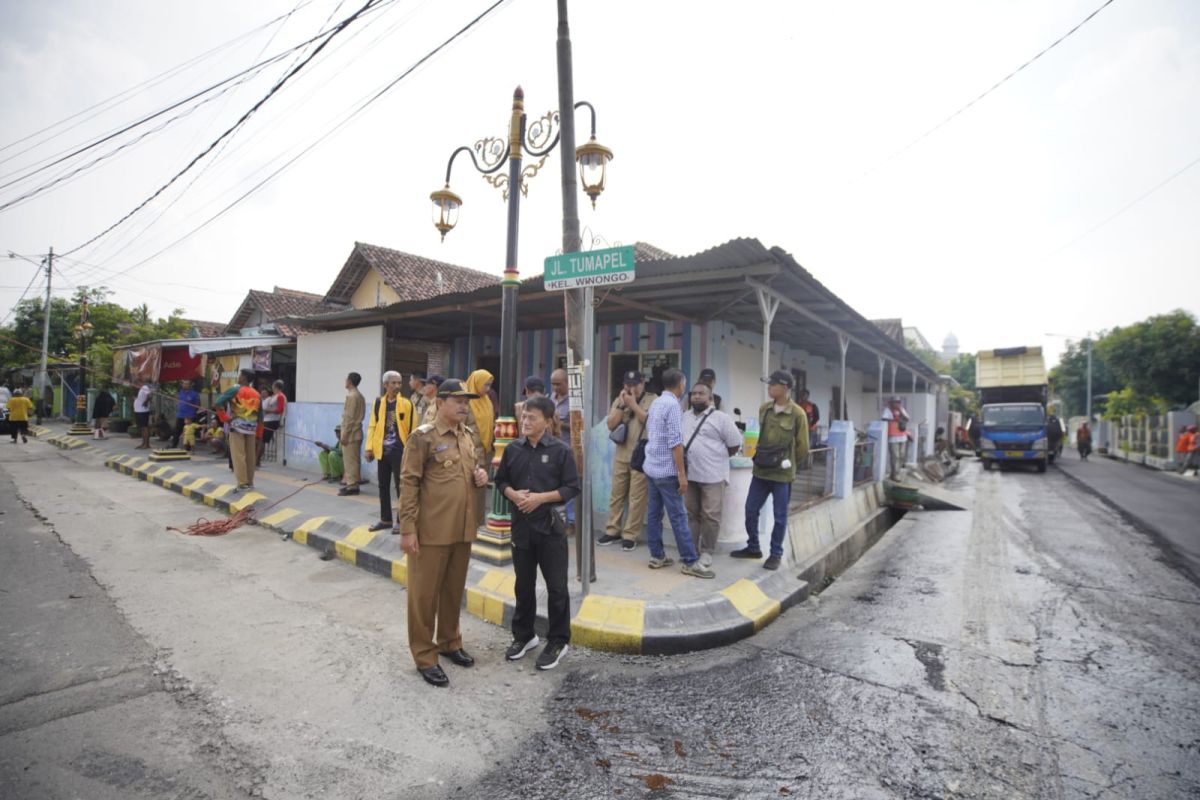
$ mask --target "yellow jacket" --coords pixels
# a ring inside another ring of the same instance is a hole
[[[374,458],[381,458],[383,454],[385,430],[386,425],[383,416],[386,411],[387,400],[385,395],[376,398],[368,415],[368,428],[366,442],[366,450],[372,454]],[[402,445],[407,443],[409,435],[418,423],[414,418],[414,410],[411,401],[401,395],[396,395],[395,402],[396,428]]]

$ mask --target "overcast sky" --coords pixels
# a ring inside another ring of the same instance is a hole
[[[581,197],[582,224],[604,245],[646,241],[675,254],[690,254],[744,235],[788,250],[816,277],[867,317],[901,317],[936,345],[952,330],[965,350],[1040,343],[1056,354],[1063,344],[1044,333],[1085,334],[1181,307],[1200,314],[1200,164],[1155,188],[1200,157],[1200,3],[1190,0],[1117,0],[1047,54],[931,135],[921,136],[1088,16],[1105,0],[945,0],[941,2],[749,2],[578,0],[571,5],[576,97],[596,104],[599,139],[616,153],[596,211]],[[556,106],[555,3],[551,0],[511,0],[250,198],[177,246],[139,265],[222,209],[490,5],[482,1],[393,0],[348,28],[236,134],[157,200],[105,237],[61,260],[57,286],[108,284],[125,305],[146,301],[159,316],[180,305],[193,318],[228,321],[247,289],[282,286],[324,293],[358,240],[498,273],[503,269],[505,210],[500,195],[460,157],[450,184],[465,199],[460,224],[440,243],[427,196],[443,184],[446,159],[455,147],[505,133],[514,86],[523,86],[531,120]],[[209,0],[63,0],[36,3],[0,0],[0,183],[9,183],[43,160],[162,108],[316,34],[327,18],[342,19],[365,0]],[[91,239],[143,201],[261,98],[293,61],[292,56],[56,189],[0,213],[0,248],[39,258],[49,245],[63,253]],[[520,268],[526,278],[562,245],[558,152],[532,181],[522,206]],[[36,269],[21,260],[3,260],[0,317],[15,303]],[[24,141],[13,142],[140,84],[120,105]],[[0,204],[63,174],[62,165],[0,190]],[[236,38],[233,43],[150,86],[143,82]],[[579,112],[580,143],[586,138],[587,113]],[[263,22],[295,10],[285,21],[262,29]]]

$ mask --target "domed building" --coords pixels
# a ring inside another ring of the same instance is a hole
[[[950,361],[954,359],[959,353],[959,343],[957,337],[952,332],[947,334],[943,341],[942,350],[942,356],[945,360]]]

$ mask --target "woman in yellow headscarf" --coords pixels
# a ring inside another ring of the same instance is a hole
[[[495,412],[488,394],[494,381],[494,376],[486,370],[478,369],[470,374],[466,382],[466,388],[469,393],[477,394],[479,398],[470,401],[470,411],[467,423],[477,431],[488,463],[490,463],[494,449]]]

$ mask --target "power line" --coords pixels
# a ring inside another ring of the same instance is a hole
[[[0,189],[8,188],[97,147],[174,110],[223,87],[222,92],[227,91],[231,83],[236,85],[260,72],[272,64],[282,60],[292,53],[301,50],[322,37],[332,38],[347,24],[343,22],[331,29],[322,31],[316,35],[289,48],[264,61],[258,63],[135,121],[76,148],[69,152],[63,151],[40,162],[24,174],[0,185]],[[0,206],[0,212],[45,190],[54,183],[38,188]],[[387,3],[394,0],[370,0],[368,7],[380,2]],[[17,174],[18,170],[0,177],[7,178]],[[186,112],[168,121],[173,121],[191,112]],[[214,98],[209,98],[201,103],[206,102]]]
[[[42,263],[34,273],[29,283],[3,319],[0,319],[0,325],[5,324],[24,300],[35,283],[42,273],[42,268],[44,265],[44,258]],[[10,253],[10,258],[15,256],[15,254]]]
[[[337,25],[321,43],[308,56],[285,75],[258,101],[231,126],[157,190],[110,226],[83,243],[66,251],[64,255],[74,253],[98,240],[123,223],[155,199],[187,172],[206,155],[242,125],[267,102],[293,77],[317,56],[328,45],[330,41],[372,7],[385,0],[368,0],[360,9]]]
[[[1122,215],[1182,175],[1190,169],[1200,163],[1199,156],[1148,190],[1107,217],[1089,228],[1072,240],[1047,255],[1043,260],[1048,259],[1069,248]]]
[[[1107,0],[1081,21],[1049,45],[995,83],[986,90],[932,127],[892,154],[874,167],[863,173],[863,177],[876,171],[905,153],[929,137],[1000,87],[1071,36],[1102,11],[1114,2],[1114,0]]]
[[[0,146],[0,153],[30,139],[50,131],[94,110],[100,113],[100,109],[122,98],[151,87],[174,75],[259,32],[290,16],[302,7],[309,4],[313,0],[303,0],[288,14],[279,16],[242,34],[123,91],[47,126]],[[0,164],[4,163],[44,144],[96,116],[94,114],[59,132],[13,155],[0,160]]]
[[[149,256],[112,274],[116,276],[123,275],[148,263],[191,237],[221,217],[269,183],[355,118],[416,70],[479,23],[485,18],[510,0],[497,0],[473,19],[359,105],[343,119],[270,174],[202,223]]]

